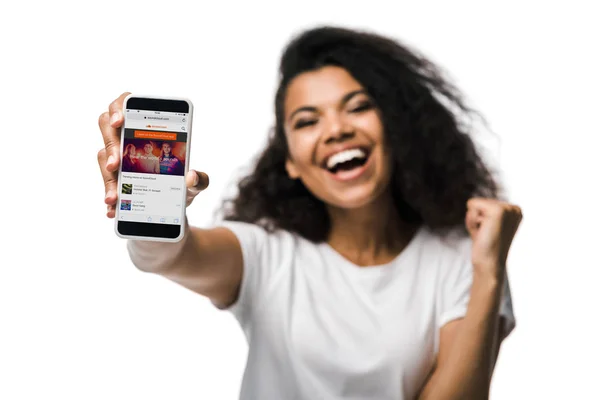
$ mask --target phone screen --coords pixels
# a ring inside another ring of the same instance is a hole
[[[177,239],[180,235],[185,215],[185,175],[187,168],[189,145],[189,134],[191,123],[191,107],[187,101],[177,100],[153,99],[132,97],[128,99],[124,110],[125,118],[122,136],[122,156],[118,190],[119,194],[117,205],[117,229],[120,234],[135,237]]]

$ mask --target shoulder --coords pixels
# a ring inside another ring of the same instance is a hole
[[[244,326],[250,321],[255,310],[268,299],[272,298],[275,288],[279,290],[285,290],[286,285],[280,285],[282,279],[289,277],[299,253],[297,250],[299,241],[298,236],[286,230],[268,229],[258,224],[236,221],[223,220],[217,223],[215,227],[229,230],[238,240],[242,254],[242,276],[239,289],[239,295],[236,301],[229,309]]]

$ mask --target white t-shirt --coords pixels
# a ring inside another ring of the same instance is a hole
[[[327,244],[315,244],[289,232],[268,233],[256,225],[226,221],[221,224],[234,232],[241,243],[245,263],[239,299],[228,309],[240,323],[249,343],[249,353],[240,396],[241,400],[346,399],[413,399],[423,385],[434,363],[438,349],[439,331],[443,325],[466,314],[472,280],[471,239],[464,237],[441,238],[423,226],[402,253],[387,265],[360,267],[352,263]],[[500,312],[506,319],[504,338],[515,328],[509,285],[507,280]]]

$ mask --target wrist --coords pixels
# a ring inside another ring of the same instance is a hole
[[[503,287],[506,275],[503,268],[482,268],[480,269],[476,267],[473,272],[473,285],[475,285],[487,288],[490,290],[497,290]]]
[[[474,273],[473,278],[473,288],[477,289],[477,290],[486,292],[493,293],[500,291],[503,287],[504,279],[493,274],[485,273]]]
[[[165,271],[172,267],[189,241],[192,234],[189,226],[186,221],[184,230],[184,234],[181,240],[177,242],[163,242],[157,241],[135,240],[128,239],[126,246],[131,260],[136,267],[143,272],[160,273]]]
[[[474,273],[471,291],[471,300],[469,303],[469,307],[473,311],[478,310],[476,314],[486,315],[490,312],[499,310],[504,285],[504,281],[496,276],[491,274],[481,273]]]

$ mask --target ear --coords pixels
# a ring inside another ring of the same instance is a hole
[[[286,161],[285,167],[289,177],[292,179],[298,179],[300,175],[293,161],[288,158]]]

